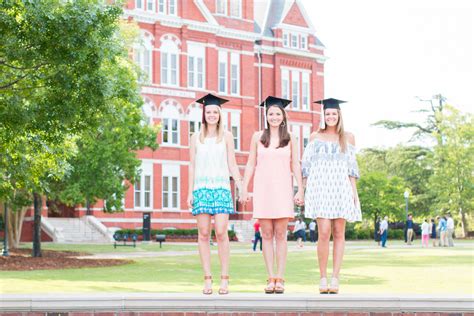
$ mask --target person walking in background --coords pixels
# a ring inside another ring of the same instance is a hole
[[[453,239],[455,226],[454,223],[454,221],[451,215],[452,214],[448,212],[446,216],[447,218],[447,235],[448,245],[449,247],[453,247],[454,245]]]
[[[316,242],[316,222],[313,218],[309,225],[310,238],[310,242],[312,243]]]
[[[254,237],[253,250],[254,251],[256,251],[256,247],[258,242],[260,243],[260,251],[262,251],[262,239],[260,229],[260,224],[258,218],[253,225],[255,233]]]
[[[339,276],[344,254],[346,221],[350,222],[361,221],[362,217],[356,183],[359,173],[356,157],[355,138],[353,134],[344,131],[343,119],[339,104],[345,102],[332,98],[314,102],[321,105],[321,125],[319,130],[310,136],[310,142],[305,148],[302,160],[303,170],[303,177],[307,179],[306,183],[305,216],[312,219],[317,218],[318,234],[318,242],[317,247],[320,276],[319,292],[323,294],[330,293],[336,295],[339,291]],[[328,285],[327,272],[327,266],[329,254],[329,241],[332,234],[333,240],[333,267],[332,276]]]
[[[432,239],[432,243],[433,247],[436,247],[437,245],[437,227],[434,219],[431,219],[431,223],[430,238]]]
[[[406,223],[406,231],[407,245],[411,245],[414,237],[414,232],[413,228],[414,228],[412,216],[412,214],[409,214]]]
[[[388,236],[388,216],[385,216],[383,220],[380,222],[380,226],[379,233],[381,237],[381,246],[384,248],[386,248],[386,244]]]
[[[422,242],[422,247],[428,247],[429,245],[429,241],[430,229],[431,225],[429,224],[427,219],[425,219],[421,226]]]
[[[253,217],[259,219],[263,242],[263,253],[268,276],[267,285],[264,290],[265,293],[284,293],[284,275],[286,266],[287,250],[287,239],[288,223],[290,219],[294,218],[294,205],[304,205],[304,193],[301,173],[300,160],[298,154],[298,139],[288,131],[287,115],[284,108],[292,101],[270,96],[259,106],[264,106],[265,127],[263,131],[255,132],[251,139],[250,150],[245,172],[242,194],[240,198],[242,203],[249,202],[248,185],[255,171],[253,191]],[[298,191],[294,195],[293,188],[293,177],[297,180]],[[273,266],[276,259],[276,274]]]
[[[303,247],[303,243],[301,242],[305,239],[306,231],[306,226],[305,222],[298,218],[295,223],[293,231],[293,235],[297,238],[297,246],[301,248]]]
[[[210,247],[212,217],[214,217],[214,224],[221,267],[221,278],[219,294],[228,294],[229,260],[230,249],[228,231],[229,214],[235,213],[230,186],[230,173],[234,179],[239,193],[242,187],[241,178],[235,157],[232,133],[224,130],[221,113],[221,105],[228,100],[209,94],[195,102],[203,104],[202,130],[192,135],[190,143],[189,188],[187,203],[197,220],[198,234],[198,245],[201,262],[204,274],[204,288],[202,292],[207,295],[212,294],[211,258]]]
[[[380,247],[381,236],[380,233],[380,221],[381,221],[380,217],[377,217],[377,218],[374,225],[374,239]]]
[[[448,246],[447,231],[447,221],[445,217],[444,216],[440,218],[438,226],[439,230],[440,234],[439,232],[440,237],[439,244],[440,247],[446,247]]]

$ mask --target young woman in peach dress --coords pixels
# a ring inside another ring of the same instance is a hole
[[[253,217],[259,220],[260,224],[263,242],[263,253],[268,275],[267,285],[264,289],[265,293],[284,293],[284,277],[287,253],[287,232],[289,219],[294,218],[294,203],[300,205],[304,204],[304,196],[301,171],[296,140],[288,131],[287,117],[284,108],[292,101],[270,96],[260,105],[265,107],[265,130],[254,133],[251,142],[250,152],[244,178],[240,201],[244,203],[249,201],[247,187],[255,171],[253,191]],[[293,197],[292,172],[297,181],[298,191]],[[274,264],[276,258],[276,272],[274,272]],[[274,239],[276,246],[274,250]]]

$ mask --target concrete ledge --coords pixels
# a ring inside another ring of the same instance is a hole
[[[191,312],[206,313],[213,312],[257,313],[264,312],[278,313],[327,312],[348,312],[369,313],[375,312],[396,313],[418,313],[422,312],[437,313],[453,313],[474,315],[474,299],[470,296],[410,296],[382,295],[378,296],[344,295],[296,294],[271,295],[247,293],[233,293],[223,296],[215,294],[208,296],[198,294],[180,293],[167,293],[157,294],[141,293],[97,294],[66,294],[0,295],[0,313],[9,312],[157,312]]]

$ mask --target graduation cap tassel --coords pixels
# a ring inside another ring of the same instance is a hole
[[[324,107],[323,103],[321,103],[320,116],[320,129],[325,129],[325,122],[324,111]]]
[[[264,113],[264,123],[265,129],[268,129],[267,114],[266,102],[265,100],[263,109]]]

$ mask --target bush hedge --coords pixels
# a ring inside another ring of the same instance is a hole
[[[191,237],[196,237],[197,239],[198,233],[198,229],[171,229],[161,230],[151,229],[151,238],[154,239],[154,235],[161,234],[168,236],[188,238]],[[139,236],[143,235],[143,229],[122,229],[115,232],[121,234],[130,234],[128,235],[136,234]],[[230,241],[231,240],[236,240],[236,235],[234,231],[228,231]],[[215,232],[213,229],[211,236],[215,238]]]

